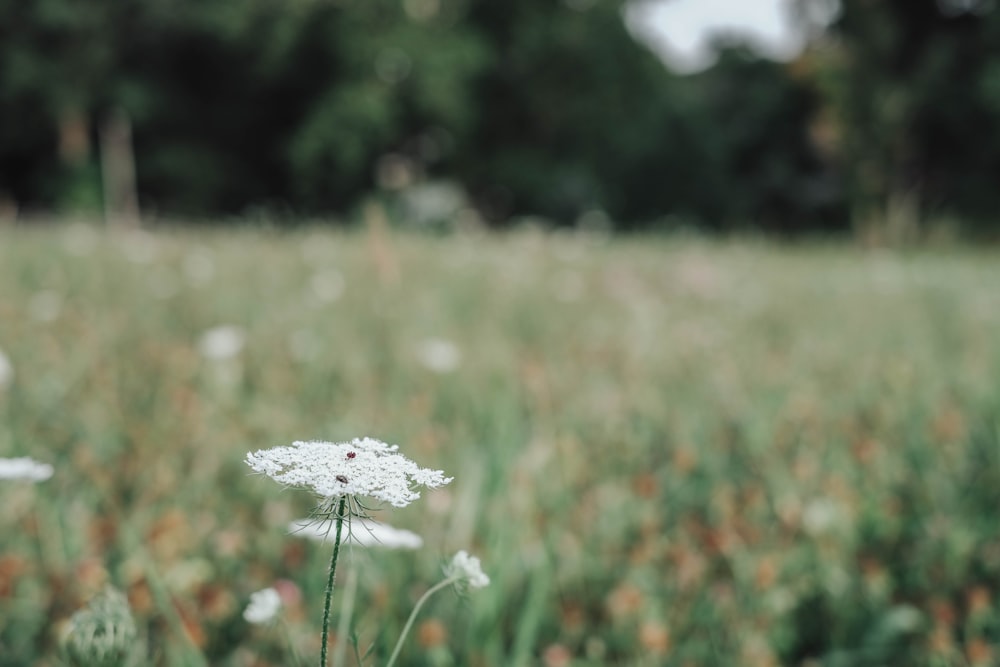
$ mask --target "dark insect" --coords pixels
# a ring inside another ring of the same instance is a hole
[[[343,484],[347,484],[348,483],[348,479],[346,476],[342,475],[337,475],[335,478],[337,481]]]
[[[357,455],[355,451],[351,451],[346,454],[347,459],[354,459]]]

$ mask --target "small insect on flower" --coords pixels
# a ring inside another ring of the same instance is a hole
[[[346,455],[346,458],[350,460],[355,459],[357,455],[357,453],[353,451],[349,451]]]
[[[347,484],[349,480],[348,479],[345,475],[336,475],[335,479],[339,482],[343,484]]]

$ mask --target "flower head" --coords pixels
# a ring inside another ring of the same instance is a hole
[[[38,462],[29,457],[22,457],[18,458],[0,458],[0,480],[27,480],[39,482],[50,478],[54,471],[51,465]]]
[[[248,622],[254,624],[264,624],[273,620],[281,609],[282,605],[282,601],[278,591],[274,588],[269,587],[251,594],[249,603],[243,614],[244,619]]]
[[[454,578],[459,582],[464,582],[473,588],[484,588],[490,583],[490,579],[482,570],[479,558],[471,556],[464,550],[460,550],[455,555],[450,563],[444,568],[445,574],[448,578]]]
[[[0,388],[6,387],[13,381],[14,375],[14,369],[9,359],[5,354],[1,348],[0,351]]]
[[[243,329],[234,325],[220,325],[207,330],[200,338],[198,348],[204,358],[214,361],[222,361],[234,358],[240,353],[244,346],[246,339],[246,335]]]
[[[86,608],[77,612],[72,616],[62,641],[69,663],[74,666],[99,667],[115,667],[132,663],[129,656],[133,656],[137,638],[137,629],[125,595],[110,587],[92,599]]]
[[[246,462],[252,469],[288,486],[310,490],[328,501],[346,496],[353,497],[366,496],[399,507],[404,507],[420,496],[412,488],[413,484],[434,488],[448,484],[453,478],[444,476],[442,471],[423,468],[397,452],[398,447],[370,438],[361,438],[345,443],[295,441],[291,446],[281,446],[246,454]]]
[[[380,547],[390,549],[419,549],[423,544],[423,539],[417,534],[407,530],[398,529],[383,523],[365,519],[361,519],[353,522],[346,543],[353,544],[363,547]],[[334,537],[329,523],[313,521],[309,519],[293,521],[289,526],[290,532],[294,535],[315,541],[332,541]]]
[[[450,373],[458,368],[461,362],[461,353],[458,347],[449,340],[434,338],[423,341],[419,346],[417,352],[419,360],[427,369],[440,374]]]

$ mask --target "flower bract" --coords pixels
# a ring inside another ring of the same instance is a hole
[[[398,529],[383,523],[365,519],[361,519],[352,523],[349,535],[345,542],[363,547],[380,547],[388,549],[419,549],[423,544],[423,539],[417,534],[408,530]],[[331,524],[327,522],[319,522],[309,519],[303,519],[290,523],[289,530],[293,535],[316,541],[325,542],[334,540]]]

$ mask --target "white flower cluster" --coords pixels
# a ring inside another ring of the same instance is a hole
[[[272,588],[267,588],[251,594],[249,603],[243,614],[245,620],[250,623],[255,624],[261,624],[268,623],[276,617],[282,606],[282,601],[280,596],[276,589]]]
[[[38,482],[49,479],[53,474],[54,470],[52,465],[38,462],[29,457],[21,457],[19,458],[0,458],[0,480],[27,480]]]
[[[419,549],[424,544],[421,536],[411,531],[395,528],[389,525],[367,519],[359,519],[351,522],[350,533],[345,540],[345,544],[354,544],[361,547],[380,547],[388,549]],[[289,524],[289,531],[296,536],[319,542],[334,542],[335,534],[330,522],[320,522],[310,519],[300,519]]]
[[[12,364],[9,359],[5,354],[1,348],[0,351],[0,388],[10,385],[14,377],[14,369]]]
[[[214,361],[222,361],[234,358],[242,351],[246,341],[246,334],[242,328],[234,325],[220,325],[207,330],[200,338],[198,346],[199,351],[204,358]]]
[[[246,462],[252,469],[288,486],[307,489],[326,499],[348,496],[367,496],[404,508],[420,495],[412,489],[412,485],[422,485],[432,489],[452,482],[452,477],[444,477],[443,471],[420,468],[412,461],[397,452],[398,446],[390,445],[372,438],[359,438],[346,443],[314,442],[295,442],[290,446],[281,446],[246,454]]]
[[[470,587],[475,588],[484,588],[490,583],[490,579],[482,570],[479,558],[471,556],[464,550],[461,550],[455,554],[452,560],[445,568],[445,575],[449,578],[454,578],[460,581],[467,582]]]

